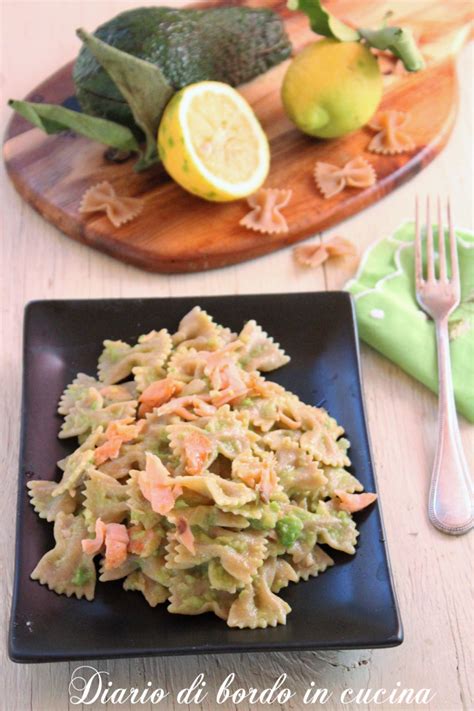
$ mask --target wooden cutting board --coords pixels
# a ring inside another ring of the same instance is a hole
[[[330,227],[378,200],[417,173],[439,153],[447,142],[457,111],[458,95],[454,56],[470,35],[471,5],[462,0],[393,2],[374,0],[334,0],[327,5],[335,15],[357,26],[378,26],[387,10],[395,9],[395,16],[390,20],[413,28],[428,59],[428,68],[417,74],[387,77],[382,107],[411,113],[409,129],[418,146],[413,153],[394,156],[380,156],[366,151],[373,132],[362,129],[342,139],[321,141],[304,136],[286,119],[279,96],[281,81],[287,66],[286,62],[241,88],[242,93],[251,103],[271,141],[272,165],[266,186],[292,189],[293,197],[285,212],[289,225],[288,234],[272,236],[257,234],[239,226],[239,221],[248,210],[246,201],[223,204],[208,203],[185,192],[172,182],[160,165],[140,175],[132,172],[132,161],[119,165],[109,163],[104,157],[104,147],[84,138],[68,134],[48,137],[16,115],[9,124],[4,145],[4,156],[8,172],[18,192],[38,211],[67,235],[131,264],[156,272],[191,272],[230,265],[279,249]],[[364,155],[373,165],[379,178],[375,186],[362,190],[348,188],[330,200],[323,199],[313,180],[314,164],[319,160],[341,165],[357,155]],[[78,209],[82,195],[89,186],[104,180],[111,182],[119,195],[139,196],[144,202],[144,210],[136,220],[116,230],[103,215],[80,215]],[[282,0],[244,0],[233,4],[271,7],[281,13],[296,52],[315,38],[303,13],[290,13]],[[36,101],[62,103],[74,94],[70,62],[38,87],[26,98]]]

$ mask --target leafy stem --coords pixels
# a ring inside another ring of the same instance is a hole
[[[319,0],[288,0],[288,9],[293,10],[300,10],[308,16],[311,28],[317,34],[343,42],[352,41],[364,41],[368,46],[385,51],[389,51],[401,60],[408,71],[414,72],[423,69],[424,61],[410,29],[397,27],[389,27],[386,23],[391,13],[387,13],[380,29],[375,30],[362,28],[355,29],[345,24],[326,10]]]

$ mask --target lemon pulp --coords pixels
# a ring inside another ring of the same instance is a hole
[[[174,179],[185,189],[208,200],[225,201],[244,197],[256,191],[264,181],[269,171],[269,150],[268,141],[252,109],[241,95],[228,85],[218,82],[202,82],[186,87],[175,95],[165,110],[158,133],[158,149],[165,168]]]

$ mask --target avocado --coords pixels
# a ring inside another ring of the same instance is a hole
[[[159,66],[168,82],[177,90],[189,84],[204,80],[220,81],[236,86],[248,81],[288,58],[292,49],[280,17],[272,10],[236,7],[222,7],[199,10],[191,9],[174,9],[163,7],[145,7],[123,12],[100,26],[94,33],[99,39],[121,50]],[[88,49],[83,45],[75,64],[73,74],[78,100],[84,112],[121,123],[135,130],[136,128],[130,108],[113,82]]]
[[[301,536],[304,526],[301,520],[294,516],[285,516],[276,523],[276,529],[278,540],[281,544],[287,548],[290,548],[296,541]]]

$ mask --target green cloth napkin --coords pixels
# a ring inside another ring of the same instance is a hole
[[[392,236],[382,239],[370,247],[364,255],[357,275],[346,284],[345,288],[354,296],[360,338],[436,393],[438,384],[436,345],[434,324],[419,307],[416,301],[414,282],[414,222],[406,222]],[[474,233],[467,230],[456,229],[461,279],[461,304],[449,319],[451,355],[455,397],[458,410],[470,421],[474,423]],[[435,245],[437,237],[435,230]]]

